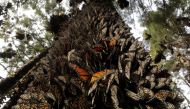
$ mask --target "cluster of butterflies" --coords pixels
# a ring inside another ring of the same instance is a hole
[[[90,83],[93,83],[101,79],[107,75],[108,75],[115,72],[115,69],[106,69],[106,68],[102,70],[96,72],[92,74],[89,73],[86,69],[81,67],[76,64],[72,63],[69,63],[69,67],[73,69],[74,71],[75,72],[76,72],[80,79],[84,81],[89,81],[90,79]],[[109,50],[113,49],[113,48],[116,44],[117,43],[117,39],[113,37],[114,38],[112,38],[108,40],[103,40],[99,42],[103,42],[99,44],[97,44],[92,48],[93,50],[94,51],[98,53],[100,52],[104,52],[105,47],[103,45],[107,44],[105,45],[107,46]]]

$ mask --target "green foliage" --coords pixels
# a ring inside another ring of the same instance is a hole
[[[162,24],[164,24],[164,20],[160,20],[159,16],[158,19],[156,19],[159,14],[155,14],[153,13],[151,17],[152,17],[150,21],[147,26],[147,33],[150,33],[151,37],[150,40],[151,50],[150,55],[154,57],[157,53],[157,52],[161,50],[160,45],[161,44],[171,41],[170,39],[172,39],[174,33],[167,28],[167,27]]]
[[[158,1],[154,2],[157,4],[157,11],[149,11],[145,14],[143,19],[142,21],[143,27],[144,25],[147,29],[145,32],[145,33],[149,33],[151,36],[150,40],[148,40],[150,43],[151,49],[150,53],[153,57],[160,51],[162,51],[160,44],[164,44],[175,41],[179,36],[183,32],[185,31],[184,28],[180,27],[180,24],[176,20],[179,15],[179,13],[177,13],[179,10],[180,9],[187,7],[187,5],[186,3],[190,0],[170,0],[167,2],[164,0],[162,0],[166,2],[162,2]],[[144,36],[145,40],[147,36],[145,34]]]
[[[32,22],[30,18],[24,17],[26,18],[21,19],[20,22],[24,27],[29,27],[30,26]]]
[[[165,69],[173,70],[172,69],[175,63],[175,60],[167,60],[169,61],[165,61],[164,64],[163,64]]]
[[[47,1],[47,3],[45,5],[45,10],[49,15],[50,13],[56,6],[56,0],[52,0],[54,1]]]
[[[16,65],[18,65],[18,63],[24,63],[29,60],[37,54],[43,50],[47,47],[51,46],[51,42],[53,39],[53,34],[50,33],[46,31],[46,28],[45,28],[47,24],[49,19],[47,18],[56,12],[64,12],[64,8],[56,3],[56,0],[23,0],[19,1],[12,1],[12,6],[10,7],[9,5],[10,11],[6,14],[4,14],[3,19],[4,17],[3,22],[1,26],[0,33],[0,38],[4,39],[6,43],[10,43],[13,45],[13,49],[17,51],[16,56],[15,56],[10,59],[4,58],[0,60],[5,64],[10,64],[8,69],[9,71],[7,72],[15,72],[12,70],[16,70]],[[34,15],[29,15],[33,13],[34,11]],[[4,49],[8,48],[6,47],[6,45]]]

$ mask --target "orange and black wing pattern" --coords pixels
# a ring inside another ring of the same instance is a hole
[[[87,72],[88,71],[80,67],[75,64],[69,64],[72,69],[78,74],[81,79],[85,81],[89,80],[90,76],[91,75]]]

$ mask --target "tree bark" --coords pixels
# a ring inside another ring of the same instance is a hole
[[[30,82],[34,80],[34,77],[30,75],[24,78],[26,79],[21,83],[20,83],[16,86],[19,86],[17,88],[19,89],[15,91],[14,89],[14,91],[10,98],[10,99],[2,109],[11,109],[12,106],[17,104],[17,101],[27,88],[29,83],[32,83]]]

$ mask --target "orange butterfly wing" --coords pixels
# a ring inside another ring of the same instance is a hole
[[[102,78],[106,75],[114,72],[114,70],[105,69],[105,70],[97,72],[93,74],[90,82],[92,83]]]
[[[93,50],[96,52],[102,52],[104,48],[103,47],[102,45],[97,44],[97,46],[96,44],[94,48],[93,46]]]
[[[116,38],[112,38],[109,43],[109,48],[111,48],[115,46],[117,42]]]
[[[88,80],[90,75],[89,74],[85,69],[81,68],[75,64],[70,64],[70,65],[75,71],[76,72],[78,73],[81,79],[86,81],[87,80]]]

